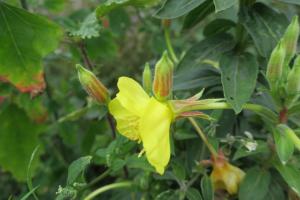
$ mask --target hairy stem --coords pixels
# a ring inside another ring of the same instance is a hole
[[[209,142],[206,136],[203,132],[200,127],[197,123],[194,118],[190,117],[188,118],[191,123],[196,131],[197,131],[198,134],[201,138],[209,150],[210,152],[213,156],[217,156],[217,152],[216,151],[213,147]]]

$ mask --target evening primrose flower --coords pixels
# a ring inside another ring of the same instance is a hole
[[[220,189],[224,189],[230,194],[236,194],[238,190],[238,188],[245,175],[244,171],[243,171],[239,168],[232,165],[228,162],[224,156],[220,155],[218,156],[213,158],[212,160],[213,170],[211,174],[211,179],[215,190]]]
[[[119,92],[113,100],[109,104],[109,112],[113,115],[117,122],[117,130],[123,135],[131,140],[142,142],[146,156],[150,164],[155,167],[156,171],[160,174],[163,174],[166,167],[170,159],[170,146],[169,133],[170,125],[173,120],[174,116],[173,112],[166,103],[158,101],[156,98],[149,96],[137,82],[130,78],[126,77],[120,77],[118,81],[118,86]]]

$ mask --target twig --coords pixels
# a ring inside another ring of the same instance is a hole
[[[84,41],[80,41],[79,43],[78,41],[78,46],[80,50],[82,57],[86,66],[91,70],[93,69],[93,65],[89,57],[86,49],[86,45],[85,45]]]

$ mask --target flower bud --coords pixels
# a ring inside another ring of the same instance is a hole
[[[286,103],[287,105],[292,103],[298,99],[300,92],[300,56],[298,56],[295,61],[292,70],[289,72],[287,80],[286,88],[287,98]]]
[[[224,189],[230,194],[236,194],[238,190],[239,186],[245,175],[244,171],[243,171],[239,168],[232,165],[223,157],[219,156],[212,159],[213,170],[210,177],[214,186],[214,189]]]
[[[172,92],[173,80],[173,69],[174,67],[172,62],[168,56],[166,50],[163,54],[162,58],[156,63],[155,69],[155,73],[153,85],[153,90],[154,94],[158,100],[165,100],[170,96]]]
[[[152,74],[149,63],[146,63],[143,73],[143,87],[148,94],[152,93],[151,92],[152,82]]]
[[[291,24],[287,27],[286,31],[282,39],[282,43],[284,48],[285,48],[286,52],[285,62],[288,63],[289,63],[291,59],[292,59],[296,52],[297,45],[299,33],[299,31],[298,16],[295,16],[292,20]]]
[[[97,78],[92,72],[88,70],[81,66],[82,65],[77,64],[76,67],[78,71],[78,74],[79,80],[81,84],[87,93],[95,100],[99,103],[102,104],[106,104],[109,102],[110,98],[108,90]]]
[[[281,40],[274,49],[271,54],[268,64],[266,73],[266,77],[269,83],[271,90],[273,90],[277,88],[277,85],[281,78],[283,70],[285,55],[285,48],[284,50]]]

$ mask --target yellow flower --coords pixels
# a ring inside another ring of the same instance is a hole
[[[126,77],[119,77],[118,84],[119,92],[113,100],[109,104],[109,112],[113,115],[117,122],[117,130],[123,135],[128,138],[139,142],[142,141],[146,156],[150,164],[155,167],[156,171],[160,174],[163,174],[166,166],[170,159],[170,148],[169,133],[170,125],[173,119],[173,111],[164,103],[160,102],[153,97],[150,97],[137,82],[130,78]]]
[[[239,168],[232,165],[223,157],[219,157],[215,159],[212,159],[213,165],[213,170],[211,174],[211,179],[215,189],[224,189],[230,194],[236,194],[238,190],[238,188],[245,175],[245,173]]]

